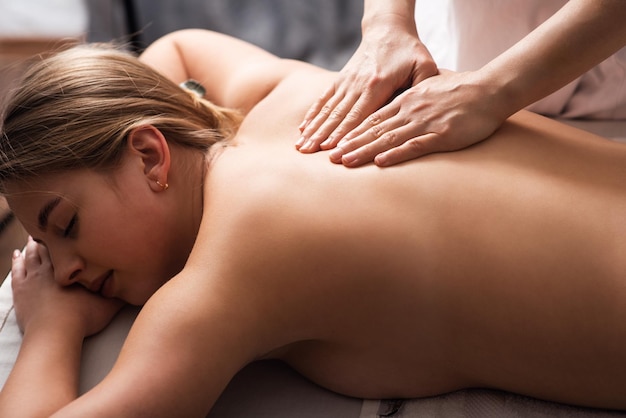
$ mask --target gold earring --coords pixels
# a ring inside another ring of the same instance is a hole
[[[167,183],[163,184],[158,180],[156,180],[156,184],[164,191],[168,189],[169,188],[169,184]]]

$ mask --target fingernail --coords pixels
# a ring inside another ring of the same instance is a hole
[[[329,157],[334,160],[340,160],[344,152],[342,148],[336,147],[329,152]]]
[[[313,145],[313,141],[311,140],[309,140],[305,142],[305,144],[300,148],[308,151],[312,149]]]
[[[21,253],[21,251],[17,249],[14,250],[12,255],[13,259],[16,259],[20,257]]]
[[[306,125],[310,122],[306,119],[302,121],[298,127],[298,128],[301,132],[305,129]]]
[[[357,156],[353,154],[349,153],[342,156],[342,163],[346,165],[354,164],[359,161],[358,160]]]
[[[296,143],[295,146],[297,149],[301,148],[304,143],[306,140],[307,139],[303,136],[301,136]]]
[[[374,162],[377,166],[382,167],[386,166],[388,161],[385,154],[383,153],[381,153],[374,158]]]

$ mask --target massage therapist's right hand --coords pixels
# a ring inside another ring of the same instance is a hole
[[[53,324],[65,327],[68,332],[74,331],[85,336],[93,335],[107,326],[123,305],[121,301],[114,299],[106,299],[90,292],[78,285],[67,287],[60,286],[54,279],[54,272],[50,257],[46,248],[29,238],[27,245],[23,254],[17,251],[13,254],[12,267],[12,283],[14,307],[18,325],[22,332],[39,327],[48,327]]]
[[[297,150],[306,153],[316,152],[322,149],[332,149],[349,132],[358,126],[364,119],[391,99],[395,92],[415,85],[421,81],[438,73],[437,67],[427,48],[419,40],[415,27],[413,16],[401,16],[390,14],[381,16],[364,26],[362,41],[356,52],[339,74],[335,82],[310,108],[300,126],[301,136],[296,145]]]

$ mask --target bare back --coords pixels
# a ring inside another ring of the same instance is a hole
[[[55,416],[204,416],[236,373],[252,360],[280,358],[318,384],[346,395],[371,398],[419,397],[467,387],[491,387],[567,403],[626,409],[626,282],[626,147],[527,113],[516,114],[490,138],[461,152],[433,155],[385,169],[371,165],[353,169],[330,163],[325,152],[305,156],[294,149],[300,121],[310,105],[333,80],[334,75],[302,63],[281,60],[244,42],[206,31],[190,30],[172,34],[155,43],[141,57],[176,83],[192,78],[206,84],[206,97],[219,106],[240,109],[246,116],[231,146],[212,149],[205,174],[200,152],[177,146],[153,125],[137,128],[128,136],[126,153],[114,180],[91,171],[69,186],[58,178],[40,187],[74,197],[92,215],[91,222],[81,222],[81,244],[72,236],[59,247],[66,263],[44,263],[37,243],[29,242],[33,277],[46,278],[62,265],[74,267],[84,256],[94,264],[131,266],[132,274],[112,276],[119,283],[140,291],[143,306],[110,373],[94,389],[75,400],[78,360],[87,322],[80,313],[99,311],[89,298],[88,308],[77,312],[69,305],[70,320],[35,321],[36,333],[27,332],[2,405],[11,408],[23,405],[12,393],[47,399],[44,406],[52,412],[67,403]],[[30,220],[42,225],[41,192],[21,200]],[[112,225],[127,229],[119,240],[104,239]],[[101,243],[122,243],[106,256],[100,259]],[[57,220],[44,237],[61,241]],[[36,310],[40,320],[66,300]],[[111,213],[124,217],[124,223],[99,223]],[[110,197],[107,211],[100,212],[102,196]],[[59,293],[38,293],[38,301]],[[70,283],[75,274],[57,274]],[[31,291],[43,282],[30,281]]]
[[[320,71],[302,72],[288,77],[249,113],[238,135],[238,145],[226,149],[214,161],[206,183],[205,219],[190,264],[211,261],[211,290],[258,313],[259,321],[245,326],[257,345],[249,350],[251,358],[281,357],[309,378],[335,391],[361,397],[411,397],[429,395],[468,386],[488,386],[574,403],[624,406],[620,387],[626,387],[626,326],[626,283],[624,275],[626,244],[626,148],[528,113],[520,113],[486,141],[461,152],[434,155],[383,170],[372,165],[353,170],[329,162],[326,154],[302,155],[293,148],[302,114],[332,76]],[[590,395],[591,383],[602,390]]]

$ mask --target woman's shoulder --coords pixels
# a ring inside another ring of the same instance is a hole
[[[276,230],[288,227],[286,219],[280,217],[288,214],[287,208],[278,209],[289,197],[288,180],[281,176],[282,171],[266,167],[273,164],[273,160],[259,157],[255,151],[268,152],[262,148],[243,145],[227,146],[213,159],[205,177],[203,218],[198,239],[210,242],[216,241],[223,249],[227,246],[239,246],[241,242],[253,243],[266,232],[264,227],[270,225]],[[274,164],[279,164],[281,160],[275,160]]]
[[[281,142],[286,141],[294,145],[299,134],[298,126],[304,117],[309,107],[335,79],[336,73],[297,61],[287,60],[283,63],[275,63],[276,67],[281,67],[283,72],[279,80],[272,84],[268,84],[262,95],[247,112],[242,125],[239,131],[240,137],[247,136],[255,141],[261,141],[266,144],[277,140]],[[269,63],[266,71],[272,71]]]

